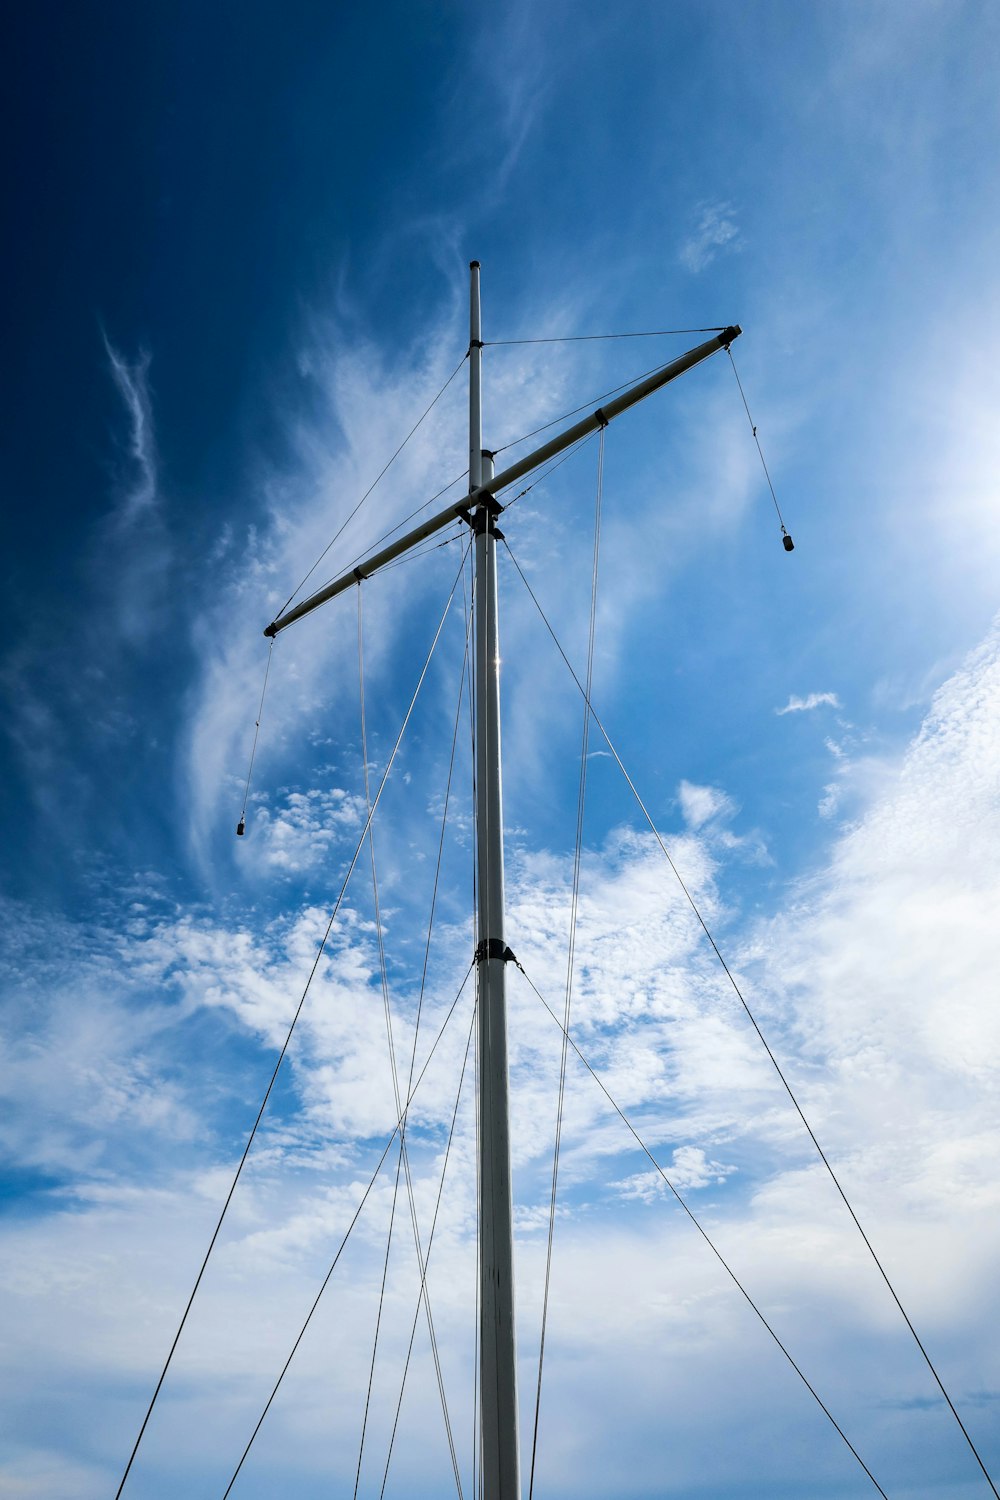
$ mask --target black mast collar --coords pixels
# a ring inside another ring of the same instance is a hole
[[[504,508],[493,495],[481,491],[477,497],[476,510],[472,511],[466,506],[458,507],[456,513],[468,523],[474,534],[479,535],[487,531],[501,539],[503,535],[495,525],[496,518],[503,512]]]
[[[475,950],[474,960],[477,964],[487,959],[498,959],[505,962],[510,961],[517,962],[516,957],[511,948],[498,938],[481,939]]]

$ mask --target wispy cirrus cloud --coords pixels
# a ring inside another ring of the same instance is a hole
[[[85,750],[96,744],[101,760],[135,742],[141,732],[134,699],[122,691],[129,660],[145,653],[156,625],[164,621],[168,605],[167,581],[175,554],[163,510],[149,373],[151,354],[142,350],[132,360],[102,335],[107,369],[121,403],[108,468],[111,476],[102,513],[94,522],[83,553],[90,582],[84,605],[76,601],[71,614],[64,598],[49,611],[32,616],[20,640],[0,667],[0,685],[10,694],[6,728],[24,768],[33,799],[49,820],[67,826],[93,794],[94,768],[85,764]],[[73,639],[77,651],[65,654],[65,640]]]
[[[112,491],[112,507],[98,527],[101,568],[107,573],[111,585],[105,589],[105,601],[113,613],[115,633],[132,646],[143,644],[164,612],[167,576],[174,552],[163,507],[149,373],[152,355],[142,348],[131,360],[104,335],[104,345],[111,379],[121,399],[127,427],[119,446],[123,454]]]
[[[130,360],[110,343],[105,334],[104,344],[111,376],[123,402],[129,420],[128,449],[131,470],[125,477],[118,515],[119,521],[128,524],[152,508],[157,502],[157,480],[156,451],[151,400],[148,376],[151,358],[147,351],[140,351],[134,360]]]
[[[695,274],[705,269],[724,248],[738,249],[740,245],[740,233],[734,205],[726,200],[715,200],[698,205],[694,227],[680,248],[679,259],[685,268]]]
[[[797,712],[807,712],[823,706],[829,706],[835,708],[841,707],[838,695],[833,692],[813,692],[805,696],[791,695],[787,704],[783,707],[774,709],[776,715],[781,716]]]

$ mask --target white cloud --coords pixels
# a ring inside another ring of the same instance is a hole
[[[129,421],[129,437],[128,450],[133,470],[126,480],[120,505],[119,520],[127,525],[155,506],[157,499],[156,455],[151,402],[148,377],[150,354],[143,351],[131,362],[105,339],[105,347],[112,377],[124,404]]]
[[[843,790],[843,784],[838,782],[831,782],[824,785],[822,795],[817,805],[817,810],[822,818],[827,819],[833,818],[839,809]]]
[[[671,1161],[662,1164],[667,1177],[676,1189],[682,1193],[712,1185],[720,1185],[738,1169],[734,1166],[708,1159],[703,1148],[689,1146],[675,1147]],[[669,1193],[667,1184],[659,1173],[652,1169],[631,1176],[613,1185],[625,1199],[637,1199],[649,1203]]]
[[[1000,1155],[1000,1116],[996,1106],[1000,1045],[994,978],[1000,953],[994,916],[1000,895],[997,849],[1000,813],[993,769],[1000,755],[1000,628],[996,628],[937,694],[922,730],[890,776],[888,765],[866,812],[836,841],[829,867],[802,884],[787,916],[758,930],[751,967],[772,1011],[784,1015],[798,1041],[792,1079],[916,1325],[966,1351],[959,1370],[982,1358],[975,1305],[996,1306],[984,1258],[997,1253],[996,1216],[1000,1186],[987,1161]],[[786,1172],[760,1187],[756,1200],[767,1216],[815,1222],[826,1187]],[[999,1371],[990,1357],[980,1376],[965,1379],[997,1389]],[[890,1311],[872,1302],[869,1317],[885,1319]],[[967,1409],[968,1391],[962,1388],[957,1403]]]
[[[813,692],[804,697],[791,695],[785,707],[775,709],[775,713],[780,716],[790,713],[797,712],[810,711],[822,706],[828,706],[837,708],[841,706],[837,694],[830,692]]]
[[[969,782],[977,836],[996,825],[981,767],[995,754],[995,694],[985,657],[943,694],[903,773],[891,764],[865,779],[857,825],[797,897],[793,912],[740,947],[719,824],[736,810],[724,790],[684,781],[677,794],[687,830],[671,846],[694,895],[756,985],[767,1027],[856,1181],[896,1262],[943,1273],[918,1301],[965,1340],[995,1238],[985,1226],[981,1249],[964,1249],[941,1210],[989,1218],[995,1125],[975,1088],[994,1042],[982,1039],[976,959],[989,952],[990,929],[971,915],[949,826],[964,826]],[[7,1138],[24,1161],[74,1177],[73,1193],[9,1240],[21,1300],[16,1348],[26,1349],[45,1286],[59,1285],[64,1328],[46,1326],[43,1359],[56,1371],[71,1339],[99,1349],[100,1376],[149,1371],[151,1326],[169,1340],[171,1317],[231,1159],[237,1093],[241,1122],[295,1003],[327,913],[312,904],[256,928],[245,918],[173,912],[103,936],[132,978],[121,994],[110,959],[76,988],[63,976],[48,1024],[13,1051],[16,1102],[46,1099],[33,1147],[21,1126]],[[831,1305],[839,1319],[837,1336],[801,1335],[846,1402],[844,1329],[875,1338],[886,1325],[884,1310],[848,1270],[852,1255],[784,1101],[651,837],[621,828],[584,858],[573,1029],[585,1051],[683,1187],[698,1193],[740,1256],[740,1270],[803,1327]],[[219,1267],[218,1301],[205,1307],[183,1369],[199,1391],[209,1373],[241,1394],[247,1369],[281,1364],[286,1338],[361,1190],[372,1142],[392,1124],[392,1104],[374,937],[360,898],[339,925],[288,1062],[285,1104],[260,1138]],[[750,1365],[757,1333],[732,1329],[732,1292],[687,1241],[605,1101],[571,1058],[576,1080],[567,1103],[557,1246],[568,1280],[553,1346],[612,1361],[623,1390],[633,1370],[656,1368],[678,1412],[691,1410],[690,1393],[665,1373],[657,1341],[677,1331],[708,1387],[723,1364]],[[318,427],[299,434],[308,460],[274,499],[275,527],[268,542],[255,541],[221,636],[198,638],[206,665],[190,731],[191,776],[205,814],[223,786],[242,791],[240,740],[252,721],[263,663],[253,657],[259,595],[279,572],[293,578],[291,529],[277,517],[284,499],[317,537],[331,527],[315,477],[356,479],[389,428],[361,426],[386,384],[391,417],[402,413],[401,383],[348,361],[345,402],[330,409],[354,421],[358,451],[331,457]],[[533,1334],[551,1132],[558,1031],[513,973],[510,981],[515,1155],[525,1328]],[[351,733],[326,705],[355,701],[353,618],[284,652],[266,752],[281,764],[301,751],[298,729],[311,718],[313,746],[349,759]],[[362,805],[344,764],[327,768],[337,792],[319,792],[305,780],[253,805],[247,841],[264,875],[319,872],[359,830]],[[568,857],[516,850],[511,856],[511,937],[526,968],[557,1009],[561,1000],[571,872]],[[446,1357],[453,1355],[471,1237],[473,1120],[462,1116],[439,1251]],[[462,1039],[456,1025],[422,1088],[412,1140],[423,1169],[436,1164]],[[346,1268],[336,1380],[349,1399],[369,1331],[359,1306],[372,1287],[360,1261]],[[367,605],[373,673],[385,667],[401,636],[374,596]],[[952,878],[911,889],[906,831],[918,834]],[[172,1158],[143,1187],[132,1175],[124,1143],[169,1145]],[[931,1103],[951,1048],[973,1073],[964,1100]],[[413,1036],[413,990],[392,985],[397,1053],[405,1059]],[[358,1240],[376,1255],[389,1189],[380,1181]],[[549,709],[537,691],[511,699],[544,747]],[[59,1246],[70,1212],[89,1249],[72,1280]],[[945,983],[948,1005],[920,1007],[934,1046],[916,1046],[914,1001]],[[444,932],[446,954],[458,974],[468,961],[469,931],[456,920]],[[222,1083],[216,1062],[247,1048],[255,1063],[235,1084]],[[663,573],[630,554],[633,602]],[[428,1039],[448,998],[443,961],[429,999]],[[597,1241],[612,1199],[637,1220]],[[555,575],[556,607],[579,619],[585,612]],[[834,694],[809,694],[778,713],[838,704]],[[130,1268],[114,1311],[110,1291],[123,1252]],[[945,1295],[943,1267],[959,1264],[966,1284]],[[553,1400],[564,1409],[575,1376],[565,1370]],[[324,1428],[319,1408],[302,1418],[311,1442]],[[419,1183],[421,1223],[429,1217],[430,1172]],[[408,483],[431,473],[430,451],[416,458]],[[396,607],[409,598],[403,572],[391,575]],[[615,527],[609,521],[605,577],[614,573]],[[267,1325],[254,1331],[247,1307],[267,1305]],[[235,1439],[250,1408],[227,1408]],[[897,1027],[905,1035],[905,1069],[891,1049]],[[913,1205],[939,1216],[913,1229]],[[168,1277],[169,1294],[152,1292],[154,1271]],[[987,881],[979,893],[987,911],[997,894]],[[371,407],[352,408],[356,380]],[[653,1293],[629,1301],[643,1276]],[[319,1369],[319,1357],[305,1351],[302,1370]]]
[[[1000,1384],[989,1332],[996,1316],[998,1028],[993,1000],[1000,817],[992,769],[1000,757],[1000,627],[940,692],[923,730],[819,869],[795,891],[788,912],[737,940],[719,889],[722,853],[689,827],[672,852],[729,956],[916,1323],[947,1356],[956,1399]],[[26,1360],[50,1382],[71,1364],[95,1394],[128,1379],[137,1394],[116,1406],[96,1461],[103,1474],[128,1450],[142,1394],[170,1337],[233,1160],[233,1128],[216,1065],[239,1037],[266,1046],[239,1086],[242,1117],[281,1038],[325,915],[316,908],[256,931],[215,918],[135,912],[124,932],[106,937],[131,996],[104,959],[74,983],[67,965],[40,1032],[37,1005],[7,1069],[20,1098],[46,1099],[32,1159],[27,1136],[7,1136],[17,1155],[75,1176],[70,1194],[4,1230],[10,1361],[0,1373],[7,1403],[16,1402]],[[573,1034],[757,1298],[838,1415],[881,1457],[896,1442],[878,1415],[890,1397],[909,1444],[918,1432],[926,1378],[732,994],[722,981],[652,839],[623,829],[584,857]],[[566,1438],[568,1471],[588,1494],[588,1434],[610,1420],[608,1380],[636,1421],[651,1377],[678,1420],[697,1427],[709,1392],[738,1375],[731,1420],[741,1435],[769,1429],[780,1393],[799,1400],[731,1286],[662,1192],[598,1089],[570,1057],[546,1417]],[[372,929],[349,912],[305,1011],[287,1074],[298,1112],[282,1107],[266,1127],[178,1360],[174,1401],[158,1416],[153,1458],[191,1422],[188,1403],[222,1387],[215,1432],[236,1455],[371,1171],[392,1110]],[[364,1374],[392,1181],[380,1180],[314,1332],[295,1361],[292,1391],[323,1376],[323,1404],[277,1404],[267,1430],[319,1465],[333,1427],[346,1449]],[[509,980],[521,1328],[526,1362],[537,1330],[558,1031],[514,971]],[[470,1395],[463,1327],[472,1315],[473,1116],[465,1095],[431,1279],[442,1352],[462,1402]],[[561,999],[571,866],[570,858],[516,852],[511,861],[510,934],[527,971],[557,1009]],[[426,1077],[413,1135],[420,1219],[426,1233],[468,1022],[465,1008]],[[408,1330],[416,1287],[405,1233],[390,1294],[392,1328]],[[439,1419],[424,1377],[414,1387],[418,1465],[431,1462]],[[412,997],[393,989],[398,1051],[405,1057],[412,1039]],[[469,932],[457,926],[442,933],[450,966],[464,971]],[[130,1171],[121,1152],[160,1143],[153,1170]],[[431,986],[429,1040],[450,997],[441,972]],[[821,1450],[825,1474],[843,1474],[836,1447]]]
[[[128,424],[127,460],[117,478],[112,508],[97,528],[95,567],[99,576],[97,617],[111,608],[116,632],[128,645],[143,645],[165,617],[168,606],[167,581],[173,558],[173,546],[169,537],[160,486],[149,375],[151,355],[143,350],[131,361],[104,339],[110,374],[121,398]]]
[[[13,1289],[4,1400],[20,1443],[36,1441],[42,1409],[59,1417],[56,1443],[75,1425],[94,1457],[83,1467],[59,1459],[10,1459],[0,1490],[104,1494],[174,1327],[256,1089],[326,913],[295,909],[280,920],[231,908],[161,916],[138,930],[65,925],[46,935],[70,959],[58,977],[37,966],[10,1049],[9,1145],[27,1165],[73,1174],[72,1200],[38,1199],[4,1221],[5,1270]],[[830,786],[852,794],[853,832],[838,836],[788,910],[740,943],[738,892],[723,844],[700,814],[715,788],[697,788],[678,857],[703,906],[753,980],[761,1010],[898,1268],[909,1280],[963,1400],[986,1428],[970,1392],[996,1386],[995,1042],[985,986],[994,970],[996,808],[980,782],[996,762],[989,681],[974,672],[939,722],[976,727],[951,760],[941,749],[914,753],[909,772],[881,757],[873,776],[845,750]],[[890,1493],[960,1490],[926,1466],[904,1403],[926,1398],[924,1373],[903,1359],[879,1287],[866,1285],[849,1236],[839,1236],[825,1181],[811,1168],[788,1111],[649,840],[620,831],[586,854],[576,1021],[582,1042],[663,1156],[690,1179],[755,1291],[780,1315],[837,1410],[844,1408],[894,1474]],[[668,1202],[630,1193],[620,1226],[608,1220],[615,1183],[642,1182],[621,1127],[584,1074],[569,1099],[542,1473],[568,1492],[613,1494],[617,1473],[594,1434],[612,1432],[636,1487],[660,1494],[665,1471],[679,1490],[712,1482],[694,1468],[688,1438],[699,1438],[733,1491],[759,1481],[790,1492],[804,1451],[820,1471],[816,1486],[838,1493],[851,1485],[807,1423],[776,1420],[786,1376],[760,1358],[759,1332]],[[335,808],[306,770],[289,768],[306,724],[353,720],[351,606],[278,646],[287,672],[285,704],[265,723],[259,787],[296,787],[257,804],[244,845],[232,839],[263,662],[257,599],[293,583],[391,447],[410,416],[401,394],[412,372],[346,360],[348,398],[324,403],[333,359],[305,360],[310,402],[320,409],[287,473],[267,475],[270,524],[223,538],[225,606],[195,629],[203,680],[193,693],[186,773],[178,790],[215,870],[221,825],[238,859],[253,851],[259,891],[287,890],[282,872],[317,876],[339,853]],[[187,1437],[201,1466],[238,1450],[358,1189],[364,1133],[375,1130],[389,1107],[373,933],[360,908],[346,915],[152,1433],[150,1476]],[[848,505],[898,504],[900,531],[927,554],[930,591],[871,547],[883,576],[924,605],[891,611],[912,640],[938,613],[926,599],[986,597],[996,588],[991,340],[943,400],[894,385],[888,407],[910,416],[878,447],[887,473],[845,483],[852,473],[819,464],[809,444],[809,477],[824,472]],[[598,676],[613,674],[622,618],[655,590],[668,595],[692,523],[709,506],[709,531],[736,519],[747,486],[740,446],[712,407],[711,462],[667,463],[658,439],[646,478],[626,481],[626,525],[609,505],[603,561]],[[358,1259],[334,1287],[272,1423],[303,1470],[352,1452],[353,1425],[378,1277]],[[511,975],[520,1228],[538,1224],[558,1032]],[[521,957],[556,1004],[562,984],[569,862],[559,857],[512,858]],[[767,428],[791,435],[809,402],[832,410],[828,354],[803,381],[804,317],[816,323],[811,278],[773,274],[763,317],[775,336],[763,341],[795,373]],[[128,488],[121,506],[148,519],[158,509],[147,369],[112,370],[129,421]],[[446,1360],[459,1348],[460,1285],[469,1288],[467,1186],[446,1209],[440,1329]],[[521,528],[530,562],[548,549],[558,564],[541,595],[572,626],[586,613],[571,595],[572,551],[586,548],[585,527]],[[558,382],[543,363],[520,367],[531,379],[489,376],[490,411],[506,380],[506,392],[525,400],[512,431],[558,409]],[[546,670],[526,653],[535,692],[512,694],[516,750],[551,747]],[[704,270],[740,233],[724,203],[705,206],[684,250],[689,271]],[[527,101],[540,75],[538,47],[504,101],[509,165],[538,116]],[[896,681],[892,650],[871,669],[888,675],[894,704],[922,703],[920,667],[947,656],[956,635],[935,641]],[[58,738],[59,691],[23,703],[36,722],[24,763],[37,772]],[[437,1417],[417,1383],[416,1457],[408,1456],[407,1493],[433,1488],[424,1478]],[[523,1331],[537,1330],[539,1260],[520,1244]],[[376,672],[408,644],[407,624],[375,623],[370,637]],[[959,319],[951,307],[934,358],[898,360],[899,339],[884,338],[897,367],[947,366]],[[881,145],[910,140],[920,88],[896,91],[895,117]],[[897,36],[876,50],[851,40],[859,57],[877,56],[874,79],[901,76]],[[380,1181],[360,1245],[375,1259],[389,1207]],[[244,1477],[247,1494],[276,1492],[264,1441]],[[445,1084],[428,1077],[426,1161],[444,1108]],[[329,784],[356,787],[342,721],[330,738],[341,758]],[[904,251],[935,241],[891,210],[893,243]],[[64,810],[78,800],[79,740],[58,783]],[[428,219],[450,255],[467,229],[455,218]],[[809,111],[828,121],[828,79],[803,87]],[[833,575],[871,581],[849,524],[849,562]],[[898,149],[886,151],[892,172],[923,203],[929,181],[900,171]],[[417,369],[419,392],[433,392],[452,360]],[[823,277],[820,314],[838,316],[838,278]],[[491,77],[509,80],[509,46],[491,46]],[[469,1183],[472,1122],[462,1126],[457,1161]],[[393,992],[405,1052],[412,996]],[[402,569],[387,584],[403,611],[413,593]],[[824,212],[791,190],[798,227]],[[418,500],[431,459],[401,481]],[[986,240],[963,237],[973,275]],[[880,1416],[888,1389],[901,1408],[888,1425]],[[864,473],[864,438],[856,430],[854,478]],[[390,1289],[392,1328],[409,1288]],[[886,305],[873,283],[856,305]],[[91,724],[110,718],[103,687]],[[452,950],[468,950],[467,932],[454,926]],[[909,317],[910,290],[890,275]]]
[[[740,244],[739,231],[734,206],[724,199],[701,203],[698,207],[695,226],[681,247],[679,257],[682,264],[693,273],[698,273],[705,269],[726,246],[737,250]]]
[[[991,1164],[1000,1153],[1000,1123],[995,1100],[1000,1040],[992,991],[998,958],[995,913],[1000,895],[997,859],[1000,812],[992,769],[1000,759],[1000,632],[998,627],[937,695],[927,722],[902,761],[866,776],[867,808],[834,846],[830,864],[803,882],[783,916],[757,929],[743,953],[744,986],[918,1328],[953,1352],[952,1393],[983,1437],[974,1391],[997,1389],[1000,1369],[984,1335],[983,1310],[997,1305],[990,1260],[1000,1251],[995,1215],[1000,1192]],[[734,998],[720,990],[697,1028],[706,1046],[709,1079],[725,1078],[737,1108],[729,1118],[709,1088],[688,1186],[699,1189],[715,1163],[756,1159],[749,1203],[739,1189],[714,1210],[717,1238],[754,1295],[793,1339],[810,1373],[841,1416],[863,1424],[862,1411],[903,1390],[917,1413],[935,1394],[919,1354],[902,1340],[896,1315],[827,1178],[803,1142],[786,1099],[747,1109],[756,1067],[768,1065],[755,1046],[747,1054],[744,1074],[727,1062],[721,1039],[742,1034],[729,1012]],[[670,1287],[701,1288],[691,1356],[698,1365],[715,1319],[728,1304],[724,1288],[709,1289],[692,1248],[659,1221],[651,1230],[650,1262],[670,1250]],[[667,1118],[675,1079],[659,1094],[655,1115],[640,1100],[657,1097],[656,1075],[634,1067],[641,1048],[630,1019],[624,1043],[630,1062],[613,1083],[652,1132]],[[596,1269],[594,1239],[583,1219],[562,1229],[565,1264],[581,1300]],[[600,1299],[589,1293],[596,1316],[595,1343],[629,1340],[630,1316],[617,1301],[605,1271]],[[678,1302],[651,1301],[648,1290],[643,1302],[649,1326],[676,1337]],[[661,1034],[657,1056],[672,1061],[679,1040],[684,1075],[700,1069],[677,1025]],[[632,1202],[660,1199],[646,1168],[616,1183]],[[878,1373],[864,1372],[853,1339],[882,1339]],[[754,1336],[717,1333],[735,1359],[754,1346]],[[557,1337],[587,1341],[583,1329],[562,1324]],[[599,1045],[580,1016],[580,1033],[587,1051]],[[626,1262],[638,1268],[643,1254],[632,1244]],[[711,1146],[723,1136],[729,1144],[724,1158]],[[651,1287],[659,1284],[655,1264],[648,1265]],[[617,993],[628,995],[627,970]]]
[[[690,828],[697,830],[709,821],[732,818],[737,808],[730,797],[719,788],[695,784],[683,779],[678,787],[678,798],[684,820]]]
[[[249,757],[267,653],[260,632],[323,549],[455,365],[462,335],[450,316],[415,357],[388,368],[372,345],[347,343],[325,322],[307,330],[301,365],[304,384],[278,415],[288,441],[280,465],[263,462],[256,475],[256,490],[271,519],[265,528],[250,527],[222,579],[216,600],[193,624],[200,671],[185,729],[190,837],[199,856],[213,845],[218,824],[231,821],[222,791],[238,803]],[[255,786],[273,785],[287,773],[300,779],[302,739],[319,746],[333,722],[341,757],[358,731],[357,602],[352,595],[280,636],[275,643],[255,767]],[[302,597],[370,548],[379,535],[462,470],[466,461],[458,435],[463,394],[457,379],[427,422],[412,437],[386,477],[303,588]],[[459,564],[458,549],[445,549],[371,583],[365,593],[366,672],[371,703],[377,703],[387,676],[398,668],[396,649],[400,637],[408,643],[414,627],[406,612],[413,599],[433,590],[438,611]],[[296,846],[290,869],[304,852],[301,811],[286,810],[284,837]],[[281,857],[271,813],[271,854]],[[417,627],[429,647],[433,628]]]
[[[299,875],[315,869],[327,860],[335,845],[346,839],[354,843],[364,827],[367,815],[364,797],[334,786],[327,790],[282,791],[273,808],[262,801],[254,802],[247,819],[247,850],[260,868],[288,875]],[[251,840],[257,841],[251,850]]]

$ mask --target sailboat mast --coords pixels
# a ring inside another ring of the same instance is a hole
[[[482,447],[480,262],[470,264],[470,401],[468,494],[353,566],[296,605],[284,608],[263,631],[272,640],[283,630],[412,550],[437,532],[459,521],[471,525],[475,551],[475,680],[478,940],[475,956],[478,989],[480,1318],[480,1411],[482,1500],[520,1500],[505,971],[510,952],[505,942],[496,543],[500,535],[495,524],[503,508],[494,495],[564,452],[741,336],[738,324],[716,331],[710,339],[654,371],[495,476],[492,455]]]
[[[475,539],[476,734],[476,789],[479,941],[476,952],[478,991],[478,1038],[480,1085],[479,1175],[480,1299],[480,1400],[483,1500],[520,1500],[516,1364],[505,973],[504,892],[496,545],[496,516],[500,508],[486,488],[472,516]],[[480,265],[474,260],[470,268],[470,419],[469,490],[474,493],[493,479],[493,459],[482,447]]]

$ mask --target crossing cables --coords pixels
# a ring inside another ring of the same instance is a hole
[[[564,1048],[570,1045],[669,1190],[678,1204],[748,1304],[868,1477],[883,1500],[888,1500],[887,1494],[767,1319],[728,1263],[676,1187],[611,1094],[601,1078],[573,1039],[520,963],[515,959],[515,965],[536,997],[562,1032]]]
[[[744,1011],[834,1187],[871,1257],[920,1353],[996,1500],[1000,1500],[1000,1493],[899,1296],[884,1266],[863,1226],[776,1056],[768,1042],[717,942],[672,857],[666,844],[580,680],[506,539],[504,545],[544,624],[578,689],[583,696],[611,754],[618,766],[730,985]]]
[[[115,1494],[115,1500],[122,1494],[213,1251],[231,1203],[310,989],[324,953],[374,816],[438,644],[460,580],[464,576],[465,554],[457,572],[415,688],[345,876],[279,1054],[204,1256]]]
[[[326,546],[300,581],[275,617],[281,616],[288,607],[343,533],[350,522],[359,511],[384,476],[448,389],[468,357],[467,349],[452,372],[376,477],[354,506]]]
[[[529,1500],[533,1498],[538,1439],[542,1380],[553,1252],[559,1168],[571,1010],[584,823],[590,719],[590,701],[593,673],[603,485],[605,428],[601,427],[598,454],[588,647],[575,839],[561,1054],[549,1214],[546,1259],[529,1484]]]

